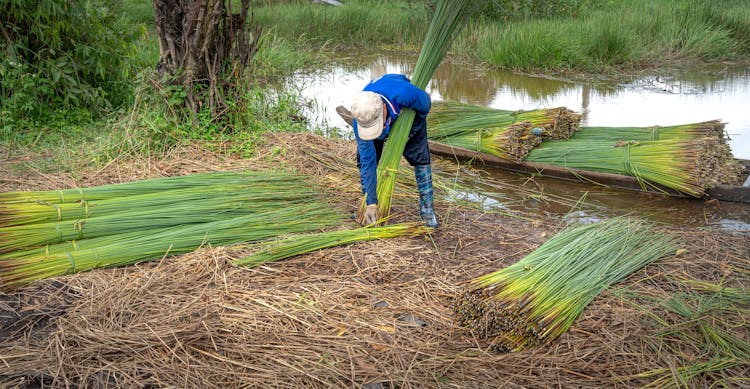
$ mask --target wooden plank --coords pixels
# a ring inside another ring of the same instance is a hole
[[[672,196],[683,197],[687,196],[672,189],[657,185],[644,189],[637,179],[630,176],[568,168],[530,162],[523,162],[519,163],[483,153],[436,142],[429,141],[430,152],[435,154],[465,162],[469,161],[507,170],[519,172],[540,174],[545,176],[572,181],[582,182],[604,186],[653,193],[665,193]],[[742,202],[750,202],[750,187],[720,185],[709,191],[709,197],[727,201]]]

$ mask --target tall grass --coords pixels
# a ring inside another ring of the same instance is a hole
[[[613,67],[622,68],[665,64],[671,61],[709,61],[750,56],[750,4],[746,1],[733,1],[699,2],[683,0],[666,0],[656,1],[635,0],[624,2],[610,2],[598,9],[592,9],[577,18],[569,17],[547,20],[511,21],[502,26],[495,22],[482,22],[470,28],[470,34],[460,39],[465,42],[474,42],[473,49],[462,45],[465,53],[494,66],[528,71],[541,69],[599,71]]]
[[[422,40],[429,24],[429,11],[424,2],[404,2],[400,1],[388,2],[363,0],[361,1],[347,1],[345,6],[336,7],[324,6],[312,2],[273,4],[254,8],[254,14],[257,22],[264,26],[273,26],[278,36],[288,40],[306,39],[313,43],[356,49],[386,45],[407,45],[415,48]]]

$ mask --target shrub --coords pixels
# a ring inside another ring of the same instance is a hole
[[[49,113],[60,110],[85,108],[94,112],[129,101],[128,69],[124,64],[136,35],[136,29],[126,24],[121,13],[112,8],[112,3],[99,0],[0,0],[0,14],[4,16],[0,28],[0,100],[0,108],[6,121],[16,119],[44,119]]]

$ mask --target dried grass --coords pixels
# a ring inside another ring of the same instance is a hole
[[[53,386],[120,387],[355,387],[380,381],[391,387],[497,388],[507,385],[530,387],[635,387],[650,381],[627,376],[677,363],[678,357],[655,355],[647,345],[653,332],[643,319],[645,314],[606,291],[586,309],[572,330],[553,345],[510,354],[488,353],[487,343],[453,323],[451,306],[462,282],[518,260],[539,246],[556,231],[555,220],[528,222],[496,214],[486,214],[438,202],[438,212],[451,215],[430,238],[399,238],[334,248],[251,269],[235,268],[228,263],[249,253],[235,247],[208,248],[158,262],[116,269],[105,269],[38,282],[12,294],[0,294],[0,385],[15,387]],[[247,161],[186,147],[159,161],[122,160],[85,176],[78,184],[98,184],[165,175],[243,167],[278,167],[280,161],[324,182],[330,188],[331,200],[355,209],[359,196],[356,168],[336,166],[321,156],[317,159],[304,152],[314,146],[338,156],[355,156],[352,143],[305,135],[269,135],[269,146]],[[678,230],[687,253],[672,260],[659,262],[629,277],[625,284],[634,291],[656,294],[678,290],[674,278],[684,275],[716,282],[721,279],[733,286],[747,287],[749,236]],[[0,181],[1,190],[56,188],[72,178],[37,175]],[[408,197],[399,197],[396,206],[404,220],[414,220]],[[733,376],[750,376],[750,368],[745,363],[727,371]],[[288,150],[283,157],[271,150],[279,146]]]

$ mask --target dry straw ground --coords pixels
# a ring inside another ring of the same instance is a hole
[[[633,387],[647,384],[688,362],[706,358],[696,346],[675,340],[681,353],[655,352],[652,344],[664,341],[648,318],[649,309],[667,319],[671,317],[656,306],[638,309],[607,290],[586,309],[571,331],[552,345],[512,354],[498,354],[487,351],[488,342],[453,324],[451,308],[462,282],[516,261],[540,245],[559,228],[559,220],[525,220],[440,201],[436,205],[443,225],[429,237],[403,238],[338,247],[251,269],[233,268],[228,262],[249,253],[241,247],[208,247],[186,255],[123,268],[98,270],[39,282],[10,293],[0,293],[0,387],[222,387],[381,387],[417,388],[578,387]],[[0,179],[0,190],[43,189],[99,184],[186,173],[244,168],[291,168],[316,177],[330,192],[331,205],[352,212],[358,201],[357,173],[349,162],[355,153],[352,142],[330,140],[307,134],[268,135],[268,143],[255,158],[245,160],[191,146],[178,149],[159,160],[122,159],[100,170],[83,172],[81,177],[8,174]],[[666,259],[631,276],[619,287],[658,298],[683,289],[675,280],[685,276],[747,288],[749,237],[691,229],[677,230],[686,253]],[[728,387],[744,383],[732,377],[750,377],[750,366],[741,363],[719,373],[697,376],[690,385],[705,386],[722,377]],[[414,191],[406,188],[394,202],[397,222],[417,219]],[[660,367],[667,370],[651,377],[633,377]],[[746,323],[739,322],[741,337],[748,338]]]

